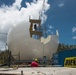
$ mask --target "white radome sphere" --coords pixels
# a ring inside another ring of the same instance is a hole
[[[29,29],[30,27],[30,22],[23,21],[25,22],[22,22],[17,25],[9,31],[7,39],[8,48],[12,53],[12,55],[18,55],[19,51],[20,53],[20,60],[32,60],[33,58],[37,58],[41,59],[44,57],[42,56],[46,56],[49,60],[52,56],[52,54],[56,52],[58,47],[58,36],[56,35],[51,35],[51,39],[50,42],[44,45],[40,42],[41,41],[30,37]],[[15,56],[16,60],[17,59],[19,58]]]

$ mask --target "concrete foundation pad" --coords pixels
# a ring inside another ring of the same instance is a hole
[[[60,67],[31,67],[27,68],[19,68],[14,70],[13,68],[0,68],[0,75],[76,75],[76,68],[72,68]]]

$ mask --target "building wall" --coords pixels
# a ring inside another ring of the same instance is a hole
[[[54,64],[55,65],[59,65],[64,66],[65,59],[68,58],[70,59],[71,57],[74,58],[76,57],[76,49],[71,49],[73,50],[67,50],[61,51],[57,53],[53,54]],[[71,61],[70,63],[72,63]],[[69,66],[69,65],[68,64],[68,66]]]

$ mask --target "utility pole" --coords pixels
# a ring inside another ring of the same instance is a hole
[[[9,53],[8,60],[8,67],[10,67],[11,63],[11,51],[8,50],[8,55]]]
[[[19,65],[20,63],[20,51],[18,55]]]

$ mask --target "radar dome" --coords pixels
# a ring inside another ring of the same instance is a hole
[[[58,36],[56,35],[51,35],[51,37],[50,41],[46,44],[41,43],[41,41],[30,37],[29,29],[30,27],[30,22],[22,21],[24,22],[21,22],[10,30],[8,34],[7,40],[8,48],[12,53],[12,55],[18,55],[19,52],[20,54],[20,60],[32,60],[34,58],[42,59],[44,57],[42,56],[46,56],[49,60],[52,56],[52,54],[56,52],[58,47]],[[16,59],[18,59],[17,56]]]

